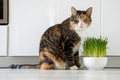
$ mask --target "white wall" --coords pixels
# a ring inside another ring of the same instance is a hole
[[[100,0],[102,1],[101,6],[101,31],[103,32],[101,32],[103,36],[107,36],[109,41],[108,46],[108,48],[107,51],[108,49],[107,54],[110,55],[114,56],[117,55],[115,56],[119,55],[120,57],[120,3],[119,5],[120,1],[120,0]]]

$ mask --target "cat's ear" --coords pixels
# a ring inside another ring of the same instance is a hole
[[[77,13],[77,10],[73,7],[71,7],[71,13],[74,17]]]
[[[87,16],[91,16],[92,12],[92,7],[89,7],[86,11]]]

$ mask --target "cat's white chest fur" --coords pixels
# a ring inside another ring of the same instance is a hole
[[[80,36],[81,40],[75,45],[73,49],[73,53],[76,53],[74,52],[79,51],[80,46],[83,41],[84,37],[83,38],[84,35],[83,34],[84,30],[76,30],[76,33]]]
[[[73,49],[73,53],[74,53],[78,51],[81,43],[81,41],[79,42],[75,45]]]

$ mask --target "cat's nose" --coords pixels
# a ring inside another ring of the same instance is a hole
[[[83,23],[81,23],[80,26],[83,26]]]
[[[80,26],[83,26],[83,23],[82,22],[77,24]]]

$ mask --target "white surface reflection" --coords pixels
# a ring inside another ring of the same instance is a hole
[[[108,75],[106,71],[87,71],[85,72],[83,78],[84,76],[84,80],[111,80],[109,79],[108,79]]]
[[[43,71],[36,69],[32,70],[34,69],[29,70],[31,69],[23,69],[25,70],[21,69],[17,70],[16,68],[16,70],[0,69],[0,80],[119,80],[120,78],[120,72],[119,68],[118,70],[109,70],[111,69],[107,70],[99,71],[95,71],[79,70],[49,70]]]

